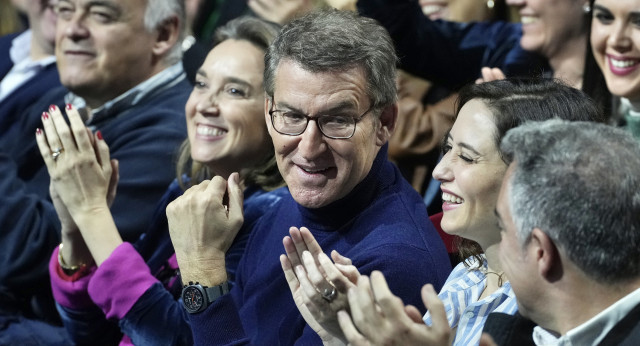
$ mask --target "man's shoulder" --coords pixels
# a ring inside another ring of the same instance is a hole
[[[409,224],[419,225],[421,228],[425,225],[428,227],[432,226],[428,219],[426,207],[420,195],[402,178],[398,177],[397,181],[382,192],[360,215],[368,219],[378,221],[385,220],[383,225],[392,223]]]
[[[252,226],[258,220],[264,216],[273,214],[284,196],[290,195],[286,187],[280,188],[270,191],[266,191],[257,187],[253,187],[245,191],[244,207],[245,221],[251,221]]]
[[[370,240],[359,245],[391,247],[409,246],[415,249],[432,250],[439,247],[442,242],[427,215],[425,206],[407,202],[401,198],[389,198],[377,203],[361,213],[353,223],[350,232],[356,237],[365,237]],[[442,245],[442,253],[446,255],[446,251]]]
[[[436,257],[447,257],[445,248],[440,237],[428,217],[426,207],[419,194],[405,181],[400,180],[393,184],[383,193],[367,208],[361,212],[355,220],[350,231],[354,237],[368,238],[368,242],[358,242],[360,246],[364,246],[371,249],[384,247],[397,250],[409,247],[415,251],[427,252]]]
[[[0,54],[4,55],[5,53],[8,54],[8,52],[11,46],[14,39],[21,34],[23,33],[21,32],[16,32],[18,33],[13,33],[1,36],[0,37]]]
[[[173,132],[177,131],[181,133],[186,132],[186,125],[184,115],[184,108],[190,93],[191,87],[188,81],[183,80],[174,85],[145,98],[140,102],[124,109],[116,117],[118,120],[110,122],[110,125],[120,128],[140,129],[147,128],[160,128]]]
[[[535,345],[533,338],[533,330],[536,325],[534,322],[522,316],[518,313],[513,315],[500,312],[494,312],[489,314],[483,328],[483,332],[489,334],[498,345]]]
[[[144,109],[151,109],[160,110],[165,109],[168,111],[174,111],[177,109],[182,113],[184,113],[184,107],[192,89],[191,84],[184,77],[182,80],[169,87],[151,95],[134,107]]]

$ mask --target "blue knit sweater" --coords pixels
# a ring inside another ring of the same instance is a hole
[[[253,230],[244,255],[237,270],[236,284],[230,293],[219,299],[202,313],[189,315],[196,344],[257,344],[264,345],[321,344],[320,338],[304,321],[293,300],[279,262],[279,255],[284,253],[282,238],[287,235],[290,226],[305,226],[310,229],[326,253],[334,249],[351,259],[363,274],[368,274],[373,270],[381,270],[389,282],[391,290],[408,304],[423,307],[419,289],[426,283],[432,283],[438,291],[445,281],[451,269],[445,247],[429,220],[422,199],[403,178],[397,168],[387,160],[387,148],[385,145],[379,152],[367,177],[342,199],[320,209],[309,209],[299,206],[288,193],[271,212],[263,217]]]

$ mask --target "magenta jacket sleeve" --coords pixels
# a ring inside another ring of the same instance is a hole
[[[108,319],[115,318],[119,320],[124,317],[143,294],[154,284],[159,282],[151,273],[147,265],[143,259],[130,243],[124,242],[114,250],[107,260],[105,260],[95,273],[89,282],[88,287],[89,295],[95,304],[99,306]]]
[[[69,281],[62,278],[59,274],[58,252],[59,250],[57,246],[52,254],[49,263],[49,271],[52,290],[54,298],[58,304],[67,308],[76,309],[83,309],[94,305],[89,295],[87,287],[97,268],[94,266],[88,269],[87,275],[85,275],[74,281]]]

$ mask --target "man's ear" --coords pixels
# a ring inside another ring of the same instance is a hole
[[[177,42],[179,38],[180,28],[180,21],[178,17],[172,16],[161,23],[156,30],[156,40],[153,46],[153,52],[155,56],[160,57],[160,60],[167,55],[170,50],[177,44],[181,42]]]
[[[395,129],[398,113],[398,106],[397,102],[393,104],[384,108],[381,113],[379,119],[380,125],[377,131],[376,138],[376,144],[380,147],[387,143],[393,133]]]
[[[534,228],[531,234],[531,244],[537,264],[539,274],[549,282],[554,282],[562,278],[563,272],[562,260],[558,249],[552,239],[544,232],[538,228]]]

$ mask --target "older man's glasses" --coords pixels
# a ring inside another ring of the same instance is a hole
[[[343,115],[339,114],[333,115],[323,115],[316,117],[310,117],[304,114],[292,111],[272,110],[269,111],[273,128],[279,133],[285,135],[296,136],[302,134],[306,129],[310,120],[315,120],[321,133],[326,137],[334,139],[346,139],[350,138],[354,135],[357,123],[374,108],[371,107],[358,117],[354,117],[350,115]]]

